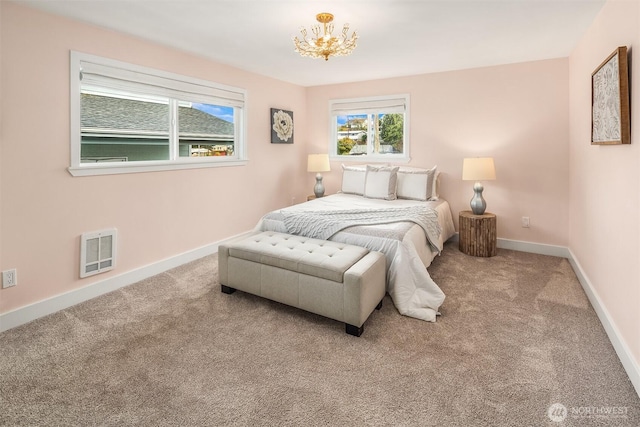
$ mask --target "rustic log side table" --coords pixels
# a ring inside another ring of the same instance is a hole
[[[486,212],[481,215],[476,215],[469,211],[461,211],[459,214],[459,250],[468,255],[480,257],[491,257],[497,254],[496,214]]]

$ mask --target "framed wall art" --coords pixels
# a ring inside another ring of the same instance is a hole
[[[630,115],[628,69],[627,47],[623,46],[616,49],[592,74],[592,122],[591,145],[605,145],[630,144]]]
[[[294,131],[293,112],[285,110],[270,108],[271,122],[271,143],[285,143],[292,144],[294,141]]]

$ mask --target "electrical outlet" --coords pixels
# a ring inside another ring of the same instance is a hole
[[[15,269],[10,269],[12,270],[7,270],[2,272],[2,288],[6,288],[16,286],[17,284],[17,270]]]
[[[522,227],[525,228],[529,228],[530,226],[530,218],[528,217],[522,217],[521,219]]]

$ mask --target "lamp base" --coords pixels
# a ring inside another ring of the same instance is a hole
[[[471,209],[474,215],[481,215],[485,213],[486,207],[486,203],[482,196],[483,186],[480,182],[476,182],[473,187],[474,191],[474,195],[470,203]]]
[[[320,198],[324,196],[325,191],[323,183],[323,178],[321,174],[317,172],[316,179],[316,183],[314,187],[314,193],[316,197],[316,198]]]

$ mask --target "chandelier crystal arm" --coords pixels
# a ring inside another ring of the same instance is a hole
[[[320,31],[320,27],[319,25],[315,25],[313,26],[312,27],[312,32],[317,40],[318,37],[319,38]]]
[[[348,36],[349,24],[348,23],[344,25],[342,33],[342,37],[345,42],[348,38]],[[354,34],[355,36],[355,31]]]
[[[332,35],[334,27],[333,23],[327,23],[329,24],[324,24],[325,29],[324,30],[324,35],[326,39],[327,35],[330,36]]]

